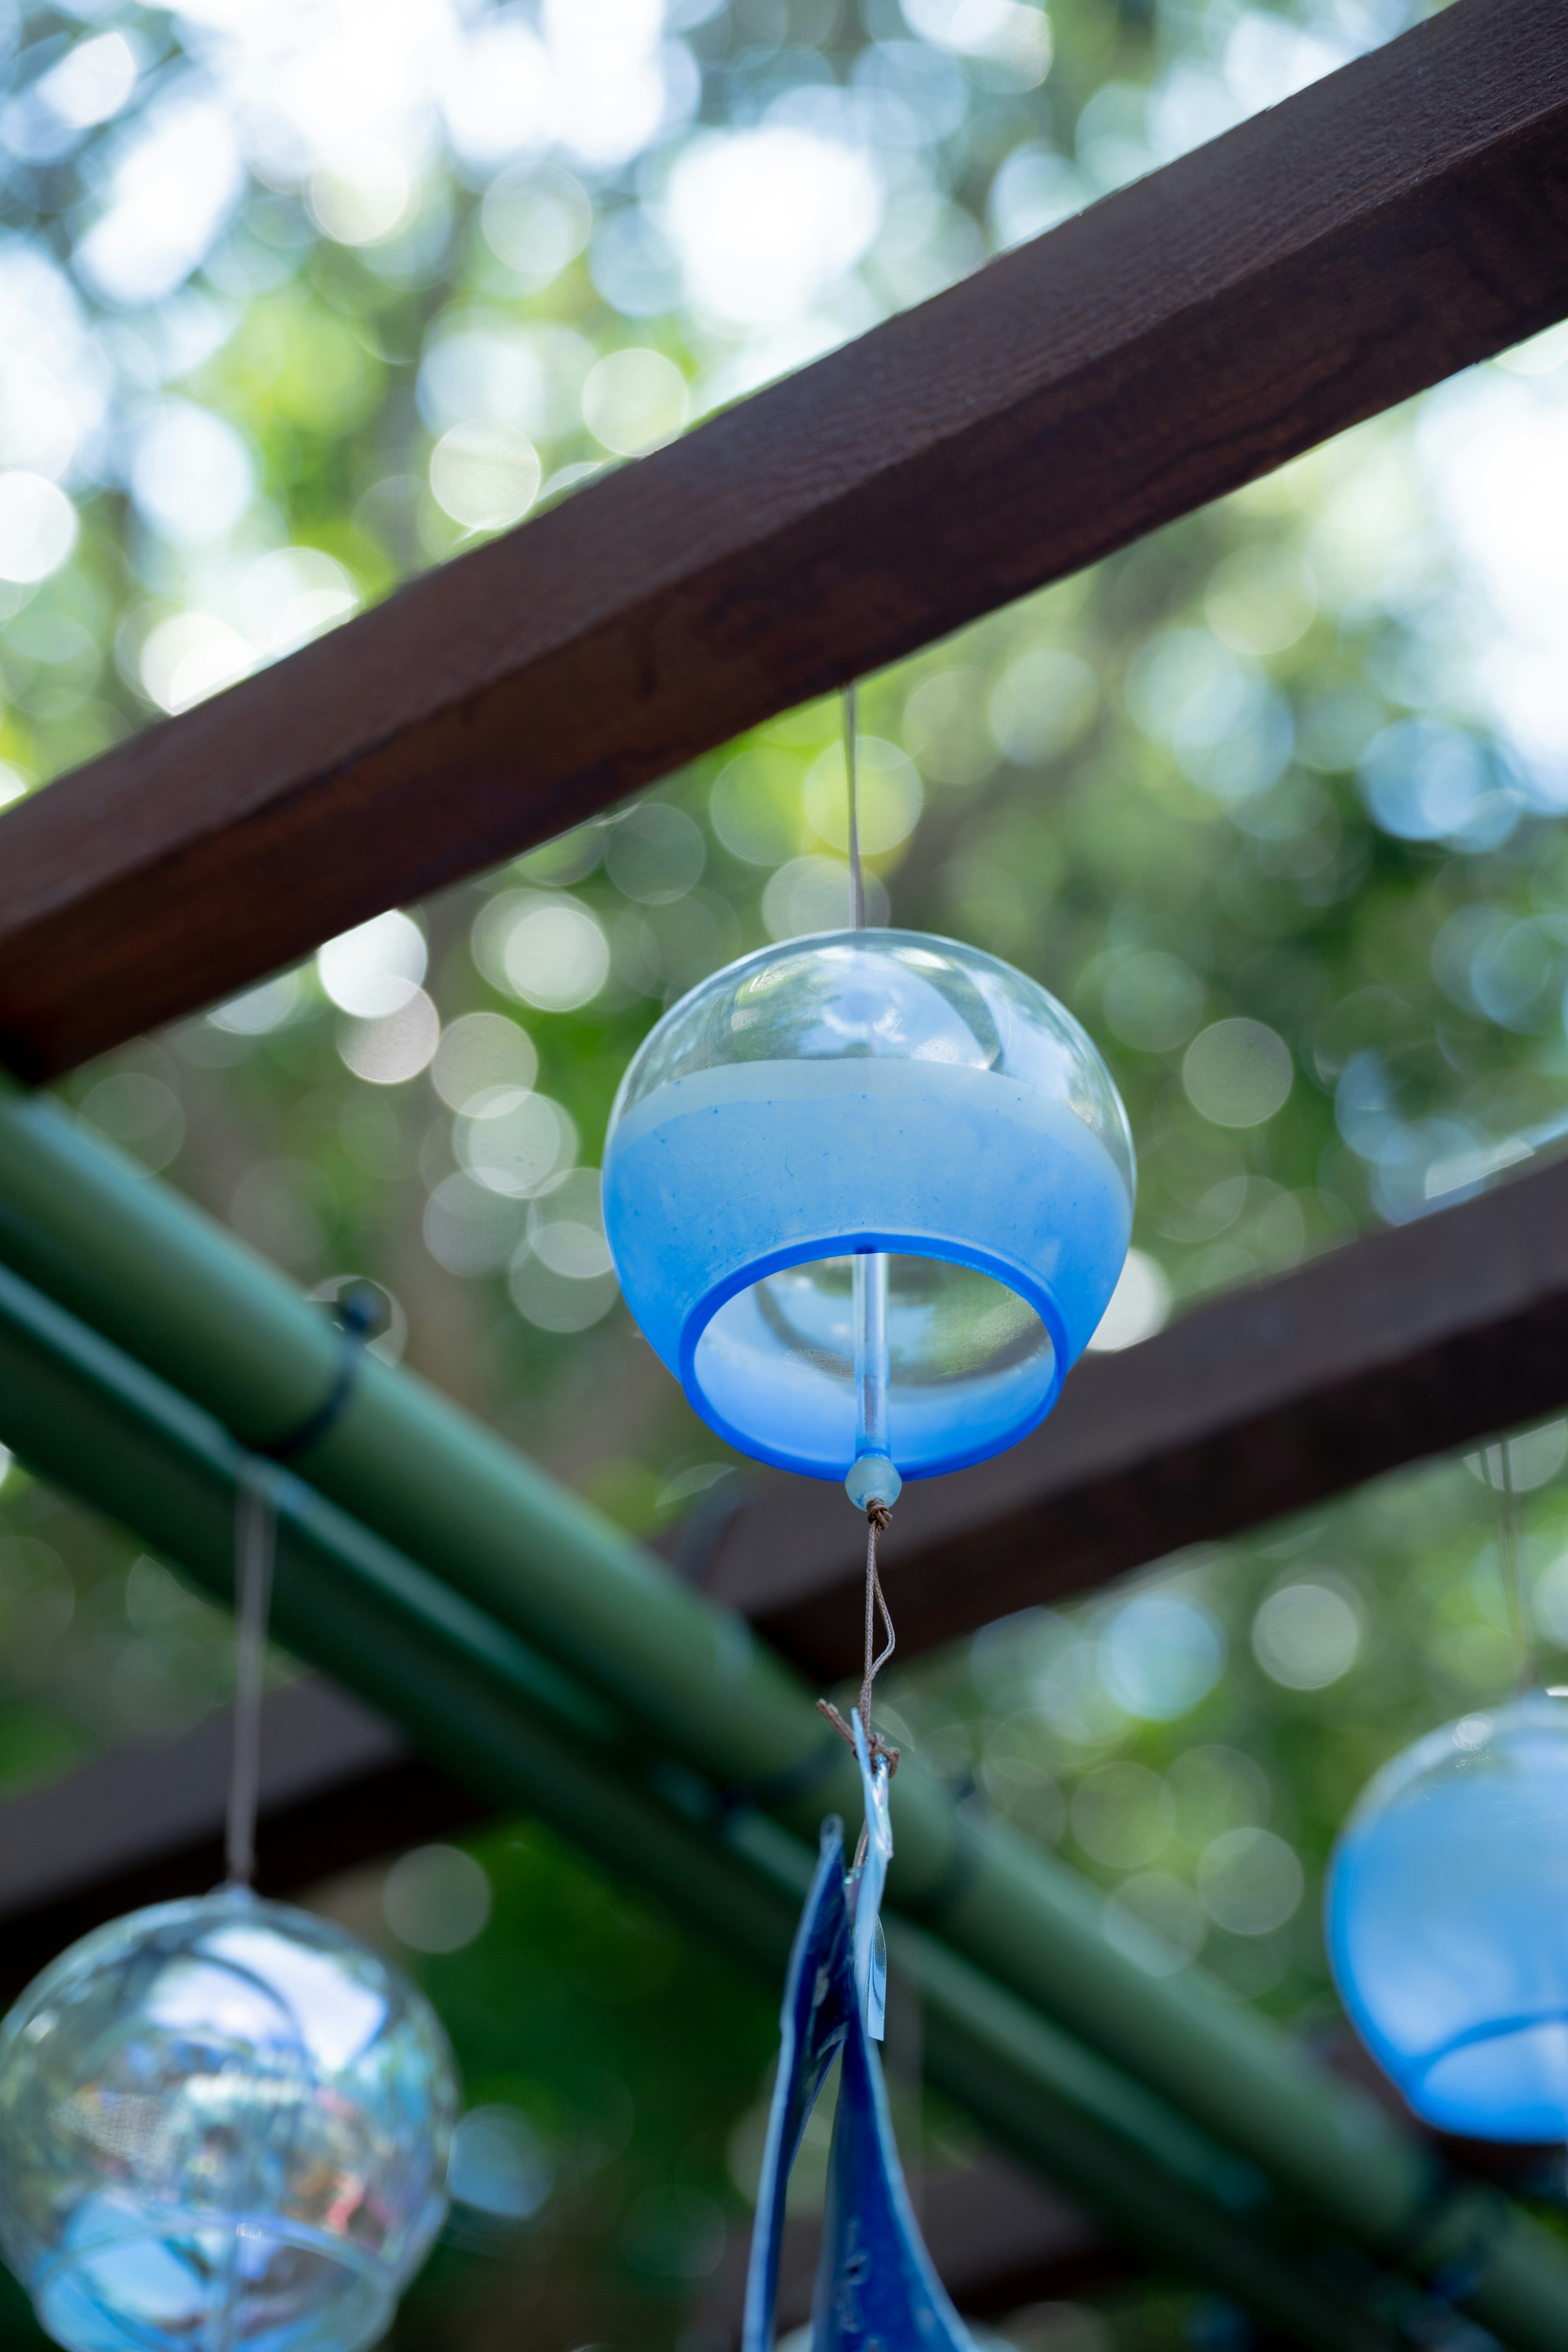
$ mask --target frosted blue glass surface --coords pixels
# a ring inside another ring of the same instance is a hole
[[[0,2242],[51,2336],[75,2352],[355,2352],[385,2331],[400,2288],[419,2264],[447,2211],[447,2158],[457,2101],[456,2075],[444,2032],[424,1998],[378,1955],[330,1923],[282,1906],[228,1892],[138,1912],[82,1939],[34,1981],[0,2028]]]
[[[889,1254],[889,1451],[905,1478],[945,1471],[1000,1451],[1040,1421],[1100,1319],[1125,1261],[1135,1180],[1124,1112],[1102,1061],[1080,1027],[1037,984],[981,951],[913,932],[861,930],[793,941],[750,957],[701,984],[663,1018],[631,1065],[613,1113],[603,1167],[605,1223],[624,1295],[645,1334],[705,1420],[743,1451],[810,1475],[842,1478],[855,1459],[853,1257],[859,1251]]]
[[[1335,1979],[1350,2016],[1368,2047],[1418,2113],[1445,2131],[1510,2141],[1561,2141],[1568,2131],[1568,1702],[1538,1694],[1442,1727],[1394,1760],[1371,1783],[1339,1842],[1326,1893],[1328,1941]]]

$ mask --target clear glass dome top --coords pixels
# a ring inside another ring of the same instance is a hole
[[[874,1256],[885,1297],[890,1450],[902,1475],[921,1475],[994,1453],[1039,1420],[1099,1319],[1125,1258],[1134,1181],[1131,1143],[1120,1097],[1094,1045],[1073,1018],[1037,983],[980,950],[921,933],[858,930],[794,940],[753,955],[707,980],[665,1014],[626,1073],[604,1155],[605,1223],[625,1295],[645,1332],[709,1422],[747,1452],[816,1475],[842,1476],[856,1456],[856,1257]]]
[[[1342,1836],[1331,1867],[1325,1910],[1331,1963],[1341,1995],[1363,2039],[1418,2113],[1441,2128],[1469,2137],[1521,2142],[1563,2140],[1568,2099],[1568,1701],[1539,1693],[1446,1725],[1393,1760],[1371,1783]]]
[[[458,2095],[447,2037],[425,1999],[379,1956],[328,1922],[282,1906],[226,1892],[133,1914],[83,1938],[34,1981],[0,2028],[0,2242],[51,2336],[73,2352],[159,2352],[222,2346],[268,2352],[354,2352],[385,2330],[398,2291],[423,2258],[445,2214],[447,2160]]]
[[[671,1081],[725,1066],[775,1061],[873,1059],[973,1069],[1014,1077],[1070,1108],[1104,1147],[1130,1194],[1134,1187],[1134,1154],[1125,1110],[1100,1053],[1079,1024],[1040,985],[999,960],[969,946],[920,932],[855,930],[787,941],[731,964],[689,992],[658,1023],[628,1067],[611,1115],[611,1131],[640,1103]]]

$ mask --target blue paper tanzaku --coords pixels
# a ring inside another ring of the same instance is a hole
[[[975,2352],[972,2339],[942,2289],[919,2233],[896,2149],[876,2041],[881,2038],[886,1961],[879,1913],[891,1847],[886,1759],[870,1766],[858,1717],[853,1726],[865,1796],[867,1836],[864,1856],[846,1874],[842,1824],[834,1817],[824,1824],[819,1862],[793,1948],[781,2017],[781,2047],[751,2252],[742,2352],[773,2352],[780,2247],[787,2179],[807,2121],[835,2058],[842,2057],[812,2330],[812,2352]]]

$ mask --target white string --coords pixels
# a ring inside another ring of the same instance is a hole
[[[868,1540],[865,1578],[865,1625],[863,1681],[857,1706],[866,1735],[868,1751],[875,1753],[871,1715],[875,1679],[896,1650],[896,1633],[880,1583],[876,1548],[879,1531],[890,1521],[890,1513],[886,1508],[868,1510]],[[883,1648],[877,1654],[874,1648],[874,1612],[879,1612],[886,1637]]]
[[[857,685],[852,683],[845,688],[843,697],[850,886],[850,927],[857,930],[865,928],[865,902],[859,837],[858,803]]]
[[[889,1260],[885,1253],[857,1254],[854,1263],[854,1312],[856,1330],[857,1456],[887,1454],[887,1395],[889,1376],[887,1328]],[[895,1769],[899,1755],[872,1729],[871,1708],[875,1677],[893,1654],[897,1639],[878,1572],[877,1537],[890,1522],[890,1510],[875,1499],[867,1505],[868,1539],[866,1560],[864,1674],[857,1708],[864,1732],[868,1757],[887,1757]],[[865,900],[858,805],[858,687],[853,681],[844,689],[843,706],[852,929],[865,929]],[[817,1703],[852,1746],[853,1734],[836,1708],[822,1701]],[[879,1654],[875,1650],[875,1621],[879,1612],[887,1639]]]
[[[255,1871],[255,1834],[259,1787],[262,1684],[276,1548],[276,1471],[271,1464],[248,1455],[242,1465],[236,1491],[236,1686],[233,1743],[226,1816],[226,1884],[232,1888],[249,1888]]]
[[[1533,1614],[1525,1584],[1519,1544],[1515,1492],[1512,1476],[1510,1441],[1506,1438],[1484,1451],[1483,1457],[1488,1481],[1498,1496],[1498,1546],[1507,1603],[1513,1620],[1520,1654],[1519,1687],[1523,1692],[1534,1687],[1536,1666]]]

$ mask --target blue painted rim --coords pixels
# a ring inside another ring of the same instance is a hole
[[[1412,2065],[1396,2068],[1391,2058],[1382,2061],[1411,2104],[1417,2106],[1440,2063],[1462,2051],[1510,2040],[1545,2026],[1568,2025],[1568,2006],[1560,2003],[1539,2011],[1506,2016],[1463,2031],[1436,2050],[1426,2053]],[[1479,2139],[1494,2139],[1503,2144],[1531,2147],[1561,2146],[1561,2129],[1536,2138],[1521,2138],[1514,2127],[1488,2129],[1481,2118],[1469,2116],[1461,2126],[1427,2116],[1440,2130],[1452,2129]]]
[[[695,1374],[695,1354],[710,1320],[728,1301],[775,1272],[827,1258],[874,1253],[920,1257],[962,1265],[995,1279],[1030,1306],[1045,1326],[1053,1350],[1053,1379],[1039,1407],[1008,1424],[991,1442],[930,1460],[916,1469],[897,1465],[905,1481],[940,1475],[993,1458],[1038,1428],[1058,1400],[1068,1367],[1063,1325],[1049,1292],[1023,1265],[984,1251],[941,1244],[925,1235],[865,1230],[853,1234],[827,1235],[760,1256],[713,1286],[690,1310],[682,1328],[679,1348],[679,1380],[693,1411],[737,1450],[774,1466],[816,1478],[837,1479],[837,1470],[824,1470],[818,1462],[773,1448],[731,1425],[712,1406]]]
[[[1568,2024],[1568,2004],[1549,2005],[1539,2011],[1511,2013],[1463,2029],[1435,2048],[1410,2053],[1395,2045],[1364,2003],[1351,1964],[1339,1894],[1344,1864],[1342,1846],[1337,1846],[1331,1861],[1324,1894],[1325,1943],[1334,1987],[1356,2032],[1375,2061],[1411,2105],[1431,2122],[1419,2104],[1433,2073],[1444,2060],[1463,2050],[1510,2038],[1545,2024]],[[1471,2118],[1463,2128],[1468,2137],[1525,2146],[1560,2145],[1562,2134],[1538,2141],[1520,2141],[1512,2131],[1488,2131],[1480,2119]],[[1451,2127],[1438,2122],[1439,2130]]]

